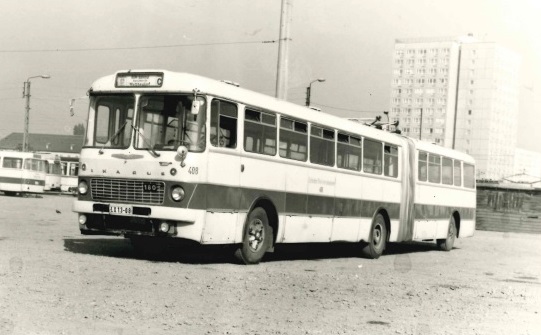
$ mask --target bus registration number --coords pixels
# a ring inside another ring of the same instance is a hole
[[[143,182],[143,191],[146,192],[153,193],[157,193],[162,191],[160,183],[152,182]]]
[[[133,206],[127,205],[114,205],[110,204],[109,207],[109,212],[110,214],[119,215],[132,215],[133,213]]]

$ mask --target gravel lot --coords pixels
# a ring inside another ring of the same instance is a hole
[[[36,198],[8,197],[0,194],[0,334],[307,334],[541,334],[541,235],[534,235],[477,231],[473,238],[458,240],[452,252],[442,252],[429,243],[392,244],[379,260],[370,260],[357,257],[356,245],[296,245],[279,247],[258,266],[235,265],[228,248],[175,243],[169,247],[165,256],[156,260],[138,258],[128,240],[117,237],[83,236],[79,234],[75,213],[71,212],[72,197],[51,195]]]

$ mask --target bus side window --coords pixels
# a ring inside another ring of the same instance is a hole
[[[461,186],[462,184],[462,179],[461,162],[457,160],[454,160],[454,167],[453,171],[454,179],[454,185],[457,186]]]
[[[421,181],[427,181],[427,161],[428,163],[427,157],[427,153],[425,152],[419,152],[418,159],[418,180]]]
[[[21,169],[22,165],[22,159],[19,158],[5,157],[3,159],[2,167],[6,168],[10,168]]]
[[[384,146],[384,175],[386,176],[395,177],[395,179],[398,175],[398,150],[397,146],[389,145],[388,144]]]
[[[338,168],[349,169],[349,170],[360,171],[361,167],[362,145],[361,139],[356,137],[340,133],[338,133],[337,150],[337,164]]]
[[[236,148],[237,140],[237,108],[236,104],[229,102],[214,99],[211,104],[211,144],[215,146],[231,148]]]
[[[249,109],[245,109],[244,136],[244,150],[248,152],[252,152],[261,154],[274,156],[276,153],[276,137],[277,133],[276,122],[276,115]]]
[[[441,183],[441,157],[437,155],[430,154],[429,156],[428,171],[428,178],[429,182],[434,183]]]
[[[335,153],[334,130],[326,129],[312,125],[311,127],[310,148],[310,162],[317,164],[328,166],[334,166]]]
[[[442,183],[446,185],[453,185],[453,163],[452,159],[451,159],[444,157],[442,159]]]
[[[308,144],[307,123],[299,121],[296,121],[282,117],[280,120],[280,138],[279,149],[280,157],[301,161],[307,161],[307,145]]]
[[[363,158],[363,171],[367,173],[382,175],[382,156],[383,144],[380,142],[368,139],[364,139]]]
[[[474,167],[473,165],[464,163],[463,165],[464,171],[464,186],[467,188],[475,188]]]

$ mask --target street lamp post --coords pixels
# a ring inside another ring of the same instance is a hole
[[[307,90],[306,95],[306,106],[309,107],[310,105],[311,89],[311,85],[315,82],[323,82],[326,80],[323,78],[319,78],[310,82],[309,85],[306,90]]]
[[[28,78],[24,83],[23,95],[26,99],[26,105],[24,123],[24,129],[23,140],[22,151],[27,152],[29,148],[29,123],[30,101],[30,83],[31,85],[30,79],[37,78],[49,79],[51,77],[48,75],[40,75],[34,76]]]

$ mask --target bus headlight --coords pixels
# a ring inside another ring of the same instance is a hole
[[[160,232],[165,233],[167,233],[169,231],[170,227],[170,225],[166,222],[165,221],[161,223],[159,227]]]
[[[171,196],[174,201],[180,201],[184,198],[185,194],[185,192],[183,188],[179,186],[174,186],[171,190]]]
[[[87,219],[86,215],[82,214],[81,215],[80,213],[79,218],[78,220],[80,225],[85,225],[87,221]]]
[[[84,195],[88,192],[88,185],[86,181],[82,180],[79,182],[78,189],[79,194]]]

